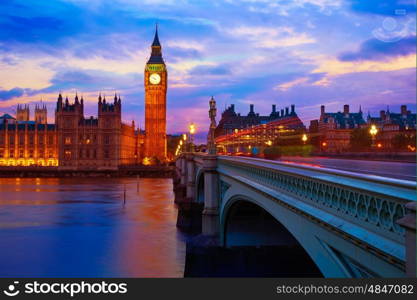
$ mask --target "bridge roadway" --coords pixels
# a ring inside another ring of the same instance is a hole
[[[393,178],[412,181],[416,181],[416,163],[404,162],[382,161],[359,160],[355,159],[340,159],[324,157],[283,157],[279,162],[290,163],[288,164],[294,163],[319,167],[348,171],[357,173],[382,176],[383,177]]]

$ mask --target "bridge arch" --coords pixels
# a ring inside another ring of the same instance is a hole
[[[201,169],[200,168],[197,172],[195,184],[196,184],[195,202],[204,204],[205,196],[204,190],[205,188],[204,175],[204,171]]]
[[[260,253],[268,253],[273,252],[273,256],[269,255],[267,259],[278,268],[277,274],[287,277],[295,276],[310,277],[322,277],[323,275],[314,261],[309,255],[294,235],[272,214],[262,205],[262,201],[258,201],[247,197],[243,195],[236,195],[229,200],[222,215],[221,226],[221,236],[224,247],[237,247],[242,246],[246,247],[250,246],[258,248],[263,247],[270,250],[263,251]]]

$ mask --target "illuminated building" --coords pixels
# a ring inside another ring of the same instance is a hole
[[[281,113],[277,112],[275,104],[272,107],[272,113],[268,116],[260,116],[254,113],[253,105],[250,106],[250,113],[246,116],[242,116],[234,112],[234,105],[232,105],[223,112],[222,117],[215,131],[215,141],[219,151],[223,153],[250,152],[254,148],[264,147],[272,145],[273,141],[283,135],[287,135],[300,130],[305,130],[305,126],[296,114],[294,105],[291,105],[291,111],[287,108],[281,110]]]
[[[320,146],[320,151],[324,152],[335,153],[350,151],[350,142],[352,131],[356,128],[370,128],[373,124],[379,132],[373,137],[375,144],[380,151],[389,151],[393,150],[392,140],[399,134],[403,134],[412,141],[415,137],[416,121],[416,114],[412,114],[405,105],[401,105],[401,113],[392,113],[388,110],[381,110],[379,117],[371,117],[369,113],[365,122],[361,109],[356,113],[349,112],[349,105],[344,105],[343,112],[326,112],[324,105],[321,108],[320,119],[311,121],[309,131],[314,135],[318,136],[317,144]]]
[[[342,113],[341,111],[335,112],[325,112],[325,105],[321,105],[320,119],[311,121],[309,130],[311,134],[319,136],[318,142],[322,151],[329,152],[340,152],[347,151],[350,147],[350,137],[354,129],[357,128],[365,127],[366,123],[363,118],[363,114],[361,109],[356,113],[350,112],[349,105],[344,105]]]
[[[167,157],[166,119],[166,104],[167,82],[167,70],[162,56],[161,45],[159,40],[157,27],[152,45],[152,50],[151,55],[145,67],[144,79],[145,93],[145,130],[146,134],[145,141],[145,156],[149,158],[156,158],[160,161],[165,161]]]
[[[0,166],[32,166],[36,165],[43,166],[58,166],[57,139],[55,124],[47,124],[46,119],[46,106],[40,107],[36,106],[35,113],[35,121],[30,121],[30,115],[29,106],[23,106],[18,105],[17,109],[16,118],[6,114],[0,117]]]
[[[61,93],[58,98],[55,115],[58,146],[58,157],[60,169],[117,169],[120,165],[131,164],[135,164],[140,158],[140,153],[138,153],[138,141],[139,137],[136,133],[134,122],[131,124],[124,124],[121,120],[121,98],[115,95],[113,101],[107,102],[105,98],[99,95],[98,100],[98,114],[97,118],[92,117],[84,118],[84,103],[83,98],[79,99],[77,94],[73,103],[70,103],[67,97],[64,102]]]
[[[121,101],[120,97],[115,96],[113,101],[107,102],[105,97],[98,96],[98,117],[84,118],[84,100],[76,95],[73,104],[59,93],[55,114],[55,124],[47,124],[47,111],[45,106],[35,108],[35,120],[30,122],[30,115],[29,106],[18,106],[15,118],[7,114],[0,117],[0,166],[56,166],[60,169],[77,170],[85,170],[94,169],[98,170],[115,169],[122,165],[137,164],[143,155],[143,132],[134,128],[136,124],[126,124],[121,121]]]
[[[389,150],[393,148],[392,141],[398,134],[403,134],[411,140],[415,140],[416,124],[416,114],[411,113],[411,111],[407,110],[407,106],[402,104],[399,113],[393,113],[388,110],[381,110],[379,117],[371,117],[368,112],[367,121],[368,126],[372,125],[376,126],[378,130],[378,134],[376,137],[378,143],[382,149]]]

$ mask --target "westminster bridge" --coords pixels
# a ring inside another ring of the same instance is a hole
[[[176,161],[176,172],[174,187],[180,210],[186,210],[196,206],[201,208],[201,235],[215,240],[220,247],[296,244],[302,247],[325,277],[394,277],[415,276],[416,244],[415,218],[416,182],[363,174],[294,163],[287,163],[254,158],[210,155],[201,153],[182,153]]]

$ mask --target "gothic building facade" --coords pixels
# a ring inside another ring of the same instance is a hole
[[[55,124],[48,124],[46,116],[47,114],[46,106],[40,107],[36,106],[35,111],[35,121],[30,121],[30,111],[28,105],[23,106],[17,105],[16,118],[8,114],[0,115],[0,166],[28,166],[32,165],[49,166],[58,166],[58,159],[57,134]]]
[[[120,165],[127,164],[136,164],[139,157],[138,146],[138,138],[135,133],[134,122],[130,125],[122,123],[121,118],[121,99],[115,95],[113,101],[107,102],[105,98],[100,95],[98,98],[98,111],[97,118],[92,117],[88,118],[84,118],[84,101],[76,96],[73,103],[69,103],[68,99],[63,100],[62,95],[59,95],[55,115],[55,121],[58,140],[58,158],[60,167],[64,169],[72,169],[76,168],[87,169],[91,168],[96,169],[117,169]]]
[[[71,104],[67,97],[65,101],[59,93],[55,113],[55,124],[47,124],[47,106],[36,107],[34,121],[30,121],[30,111],[28,106],[18,106],[15,118],[7,114],[0,117],[0,165],[13,166],[57,166],[61,169],[74,170],[94,169],[99,170],[113,170],[123,165],[137,164],[142,157],[143,139],[143,133],[135,129],[135,124],[124,124],[121,119],[121,99],[115,95],[112,101],[106,101],[105,97],[99,96],[97,105],[98,109],[97,117],[84,118],[84,99],[77,96]]]

